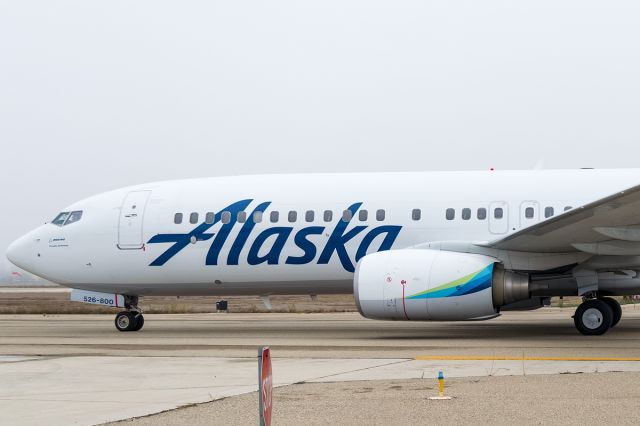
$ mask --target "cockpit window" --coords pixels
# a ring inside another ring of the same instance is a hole
[[[51,223],[57,226],[65,226],[80,221],[82,217],[83,211],[74,211],[72,212],[63,212],[58,215]]]
[[[63,212],[56,216],[56,217],[52,222],[52,224],[59,226],[63,226],[70,214],[70,212]]]
[[[76,222],[80,221],[82,217],[83,212],[81,211],[72,211],[64,225],[65,226],[69,225]]]

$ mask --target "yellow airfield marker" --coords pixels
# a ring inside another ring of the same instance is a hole
[[[430,397],[427,399],[434,400],[450,400],[453,398],[452,397],[444,395],[444,378],[443,371],[440,370],[438,375],[439,391],[439,395],[437,396]]]
[[[625,361],[632,362],[636,362],[640,361],[640,357],[552,357],[530,356],[458,356],[417,356],[414,360],[433,361],[468,361],[477,360],[500,361],[506,360],[521,361],[607,361],[620,362]]]

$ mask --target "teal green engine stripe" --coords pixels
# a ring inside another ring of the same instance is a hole
[[[406,299],[426,299],[459,296],[475,293],[491,287],[492,283],[494,263],[492,263],[485,268],[455,281],[439,286],[429,290],[406,297]]]

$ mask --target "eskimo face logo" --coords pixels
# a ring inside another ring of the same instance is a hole
[[[354,273],[354,263],[367,254],[378,237],[382,239],[377,251],[382,251],[391,249],[401,230],[402,226],[382,226],[371,228],[362,224],[349,228],[350,222],[339,219],[318,256],[318,248],[308,237],[325,234],[326,226],[310,226],[298,230],[293,237],[294,244],[303,252],[300,256],[291,256],[281,259],[282,252],[294,229],[293,227],[280,226],[270,227],[257,234],[250,245],[246,261],[251,265],[265,264],[278,265],[283,259],[285,264],[302,265],[314,262],[318,264],[328,264],[333,256],[337,255],[344,269]],[[205,262],[206,265],[218,265],[220,254],[232,230],[236,226],[238,213],[246,210],[253,200],[245,199],[234,203],[216,213],[212,223],[202,223],[187,234],[159,234],[149,239],[148,244],[174,243],[168,249],[152,262],[150,266],[163,266],[172,258],[192,243],[212,240]],[[226,265],[239,265],[241,251],[248,243],[256,225],[254,221],[255,213],[264,213],[272,202],[262,202],[250,213],[231,245],[226,261]],[[346,248],[346,244],[361,234],[363,236],[353,259]],[[231,220],[223,225],[215,232],[207,232],[221,221],[223,212],[231,212]],[[361,201],[348,207],[352,218],[362,205]],[[273,241],[269,248],[268,241]]]

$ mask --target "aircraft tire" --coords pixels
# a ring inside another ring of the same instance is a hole
[[[577,309],[574,316],[574,323],[579,332],[584,335],[601,335],[607,332],[611,326],[613,318],[613,312],[608,303],[598,299],[591,299],[582,303]]]
[[[616,299],[609,297],[604,297],[599,300],[601,300],[608,304],[611,309],[612,309],[613,315],[611,327],[615,327],[619,322],[622,316],[622,309],[620,303]]]
[[[125,332],[134,330],[137,324],[135,317],[135,313],[127,311],[122,311],[124,312],[119,312],[116,316],[115,321],[115,325],[118,331]]]
[[[137,314],[135,317],[136,324],[133,330],[131,331],[138,331],[142,329],[144,325],[144,318],[142,314]]]

